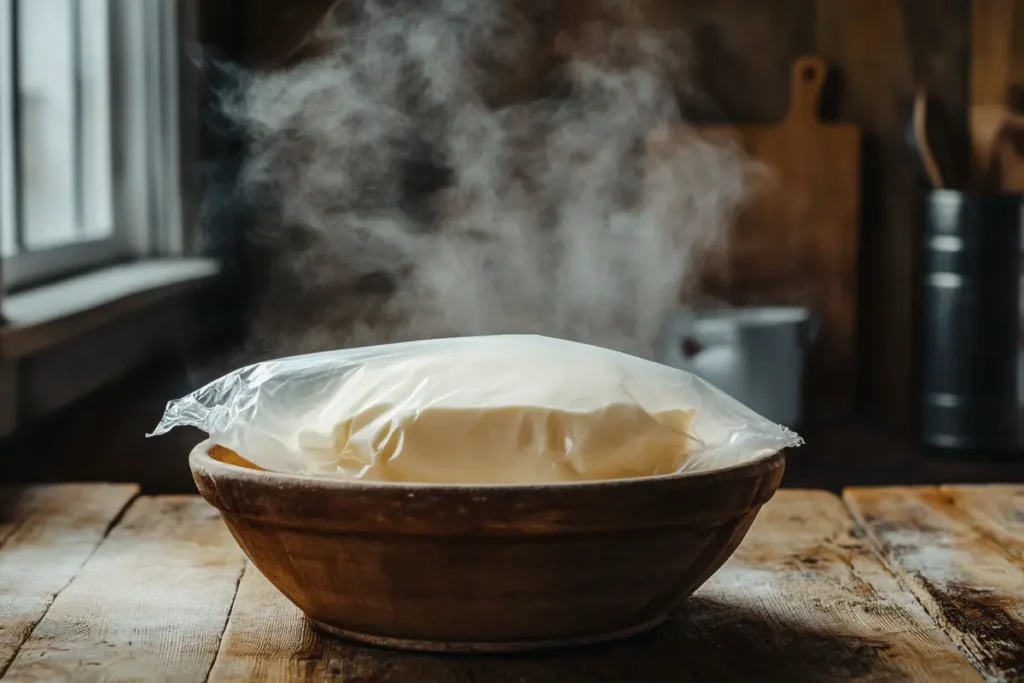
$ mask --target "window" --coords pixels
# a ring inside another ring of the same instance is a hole
[[[4,283],[11,288],[23,287],[116,261],[177,253],[181,249],[177,130],[177,3],[171,0],[0,0],[0,251]]]

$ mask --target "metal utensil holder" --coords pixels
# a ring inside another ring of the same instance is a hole
[[[937,189],[927,194],[924,207],[921,304],[918,349],[920,388],[920,435],[924,445],[945,453],[960,452],[971,458],[1022,457],[1022,388],[1024,377],[1021,340],[1021,257],[1024,198],[1017,195],[984,195]]]

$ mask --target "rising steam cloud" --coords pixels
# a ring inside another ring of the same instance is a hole
[[[242,121],[251,136],[240,188],[260,219],[252,238],[272,252],[273,267],[265,273],[267,296],[280,295],[285,318],[258,317],[254,332],[265,355],[432,336],[530,332],[577,340],[650,356],[665,316],[691,281],[696,261],[723,238],[745,193],[748,167],[739,151],[675,131],[675,144],[655,167],[646,162],[644,139],[657,127],[681,123],[676,95],[681,67],[674,44],[650,30],[591,31],[592,40],[576,45],[556,72],[558,85],[548,97],[501,105],[493,84],[517,69],[532,46],[530,22],[501,3],[475,0],[363,1],[330,25],[329,51],[288,70],[251,75]],[[394,286],[384,295],[362,295],[369,304],[353,305],[355,286],[372,274],[386,274]]]

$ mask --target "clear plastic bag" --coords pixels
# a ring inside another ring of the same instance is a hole
[[[170,402],[154,434],[162,434],[178,426],[196,426],[210,435],[210,442],[228,449],[262,468],[281,472],[352,479],[438,483],[528,483],[626,478],[723,467],[802,443],[798,435],[763,418],[708,383],[687,372],[596,346],[532,335],[503,335],[419,341],[334,351],[263,362],[236,370],[183,398]]]

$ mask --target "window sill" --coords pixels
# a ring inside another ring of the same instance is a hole
[[[3,324],[0,328],[0,437],[83,396],[148,360],[154,353],[165,352],[185,344],[196,331],[191,295],[211,284],[220,271],[215,261],[204,259],[146,260],[108,267],[56,283],[5,296],[2,303]]]
[[[216,262],[205,259],[175,259],[142,261],[110,267],[16,294],[7,295],[3,300],[2,313],[7,324],[0,331],[0,355],[7,359],[21,357],[66,341],[105,323],[199,286],[215,277],[218,271]]]

